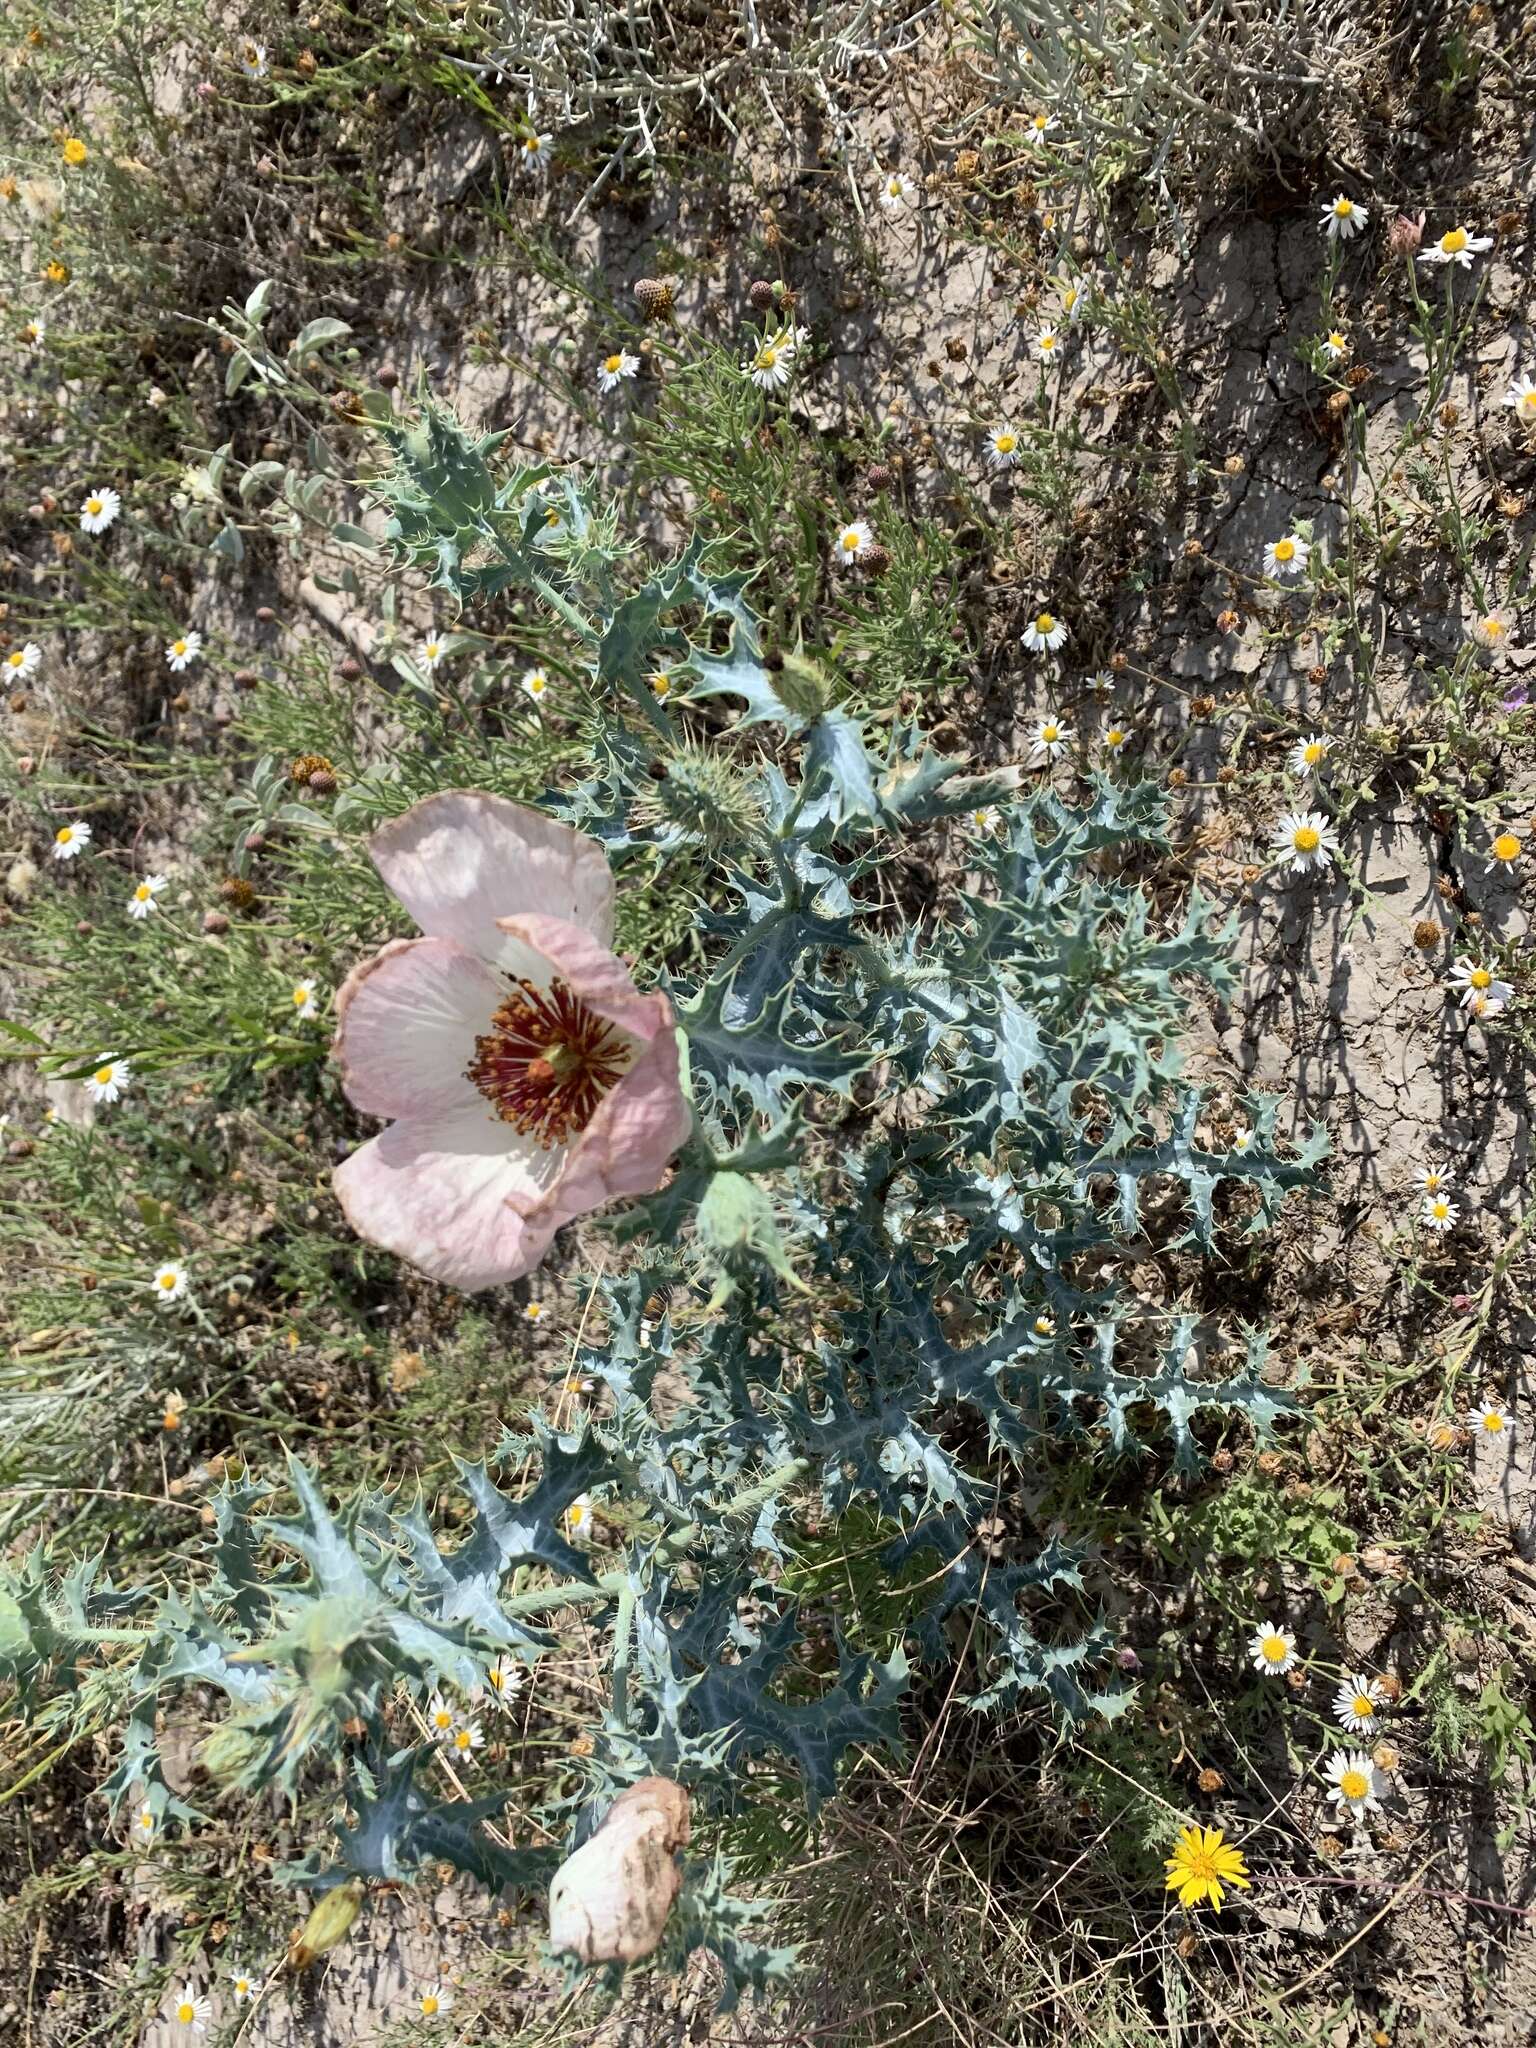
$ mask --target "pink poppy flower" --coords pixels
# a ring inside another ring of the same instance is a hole
[[[422,938],[394,941],[354,969],[338,996],[334,1050],[348,1097],[362,1111],[394,1121],[335,1170],[334,1186],[353,1229],[440,1280],[470,1292],[521,1276],[537,1266],[560,1225],[614,1200],[655,1190],[692,1125],[681,1084],[673,1014],[665,996],[641,994],[612,948],[614,883],[601,846],[563,824],[493,795],[455,790],[426,799],[373,835],[370,852],[385,882],[422,928]]]

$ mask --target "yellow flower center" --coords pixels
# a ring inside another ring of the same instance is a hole
[[[1039,338],[1039,346],[1042,352],[1050,352],[1056,346],[1056,337],[1050,333],[1043,333]]]
[[[901,197],[903,189],[902,182],[899,177],[893,177],[888,181],[887,190],[888,195],[892,197]]]
[[[1296,549],[1294,541],[1288,538],[1283,538],[1275,544],[1274,551],[1276,560],[1283,563],[1291,561],[1295,557]]]
[[[86,501],[86,511],[91,517],[99,516],[103,509],[103,502],[98,498],[92,497]]]
[[[113,1078],[113,1068],[109,1065],[105,1065],[96,1070],[94,1078],[98,1085],[106,1086]]]
[[[1037,132],[1044,132],[1048,125],[1048,117],[1043,114],[1037,114],[1033,119],[1033,126]]]
[[[1457,227],[1445,234],[1441,239],[1439,245],[1441,252],[1447,255],[1459,254],[1466,248],[1469,238],[1465,229]]]
[[[1056,622],[1054,616],[1047,612],[1043,612],[1035,619],[1035,631],[1041,635],[1048,635],[1055,630]]]
[[[1362,1692],[1356,1692],[1352,1702],[1352,1710],[1355,1717],[1363,1719],[1374,1718],[1375,1702],[1370,1696]]]
[[[56,835],[56,843],[62,846],[72,843],[74,836],[74,829],[69,826],[58,828]]]
[[[1106,742],[1112,749],[1117,749],[1125,742],[1126,734],[1120,728],[1111,728],[1106,735]]]
[[[1294,831],[1292,840],[1293,848],[1299,853],[1312,853],[1318,849],[1320,842],[1320,833],[1316,828],[1304,825]]]
[[[1365,1799],[1369,1791],[1369,1781],[1363,1773],[1356,1769],[1348,1769],[1341,1773],[1339,1780],[1339,1788],[1346,1801],[1357,1802]]]
[[[504,1674],[498,1666],[491,1666],[486,1673],[487,1681],[493,1689],[499,1692],[503,1689],[505,1681]]]
[[[586,1507],[579,1503],[573,1503],[568,1512],[568,1520],[571,1527],[579,1527],[586,1517],[587,1511]]]
[[[1440,1198],[1435,1201],[1432,1206],[1432,1214],[1437,1219],[1444,1219],[1448,1217],[1450,1205],[1446,1199]]]
[[[619,371],[623,357],[619,354],[611,354],[605,359],[604,367],[611,375]]]
[[[1062,293],[1062,302],[1064,309],[1070,312],[1076,305],[1079,295],[1077,288],[1069,288]]]
[[[1345,219],[1352,217],[1354,210],[1353,203],[1347,198],[1341,197],[1335,200],[1333,211],[1336,218]]]
[[[1342,352],[1346,346],[1345,337],[1338,330],[1329,333],[1328,340],[1329,346],[1336,351]]]
[[[177,639],[172,645],[174,654],[179,657],[185,654],[187,646],[185,639]]]
[[[1492,977],[1488,970],[1481,968],[1476,968],[1471,971],[1469,978],[1470,985],[1478,990],[1486,989],[1491,985]]]
[[[433,661],[437,658],[439,650],[439,643],[430,640],[426,645],[425,652],[428,659]]]
[[[1432,1194],[1438,1190],[1441,1184],[1441,1176],[1437,1173],[1429,1173],[1425,1175],[1424,1184],[1426,1191]]]
[[[7,664],[14,669],[18,669],[23,666],[25,657],[19,649],[7,656]]]
[[[1017,436],[1010,432],[1002,432],[995,436],[994,445],[998,453],[1006,455],[1013,453],[1017,446]]]
[[[1303,759],[1307,766],[1315,766],[1323,759],[1326,749],[1322,742],[1313,741],[1305,745],[1303,749]]]
[[[771,347],[765,346],[759,352],[756,359],[756,367],[763,370],[771,370],[776,366],[778,359],[778,351]]]
[[[423,1996],[421,2002],[421,2009],[423,2016],[430,2017],[436,2016],[439,2010],[439,1998],[434,1994],[428,1993]]]
[[[1501,1432],[1505,1425],[1503,1415],[1497,1411],[1488,1411],[1482,1418],[1482,1426],[1486,1433],[1496,1434]]]
[[[195,2018],[195,2009],[191,2002],[183,2000],[176,2008],[176,2018],[180,2024],[191,2024]]]
[[[536,135],[532,135],[524,139],[522,146],[526,153],[533,154],[538,152],[542,146],[542,139]]]
[[[1055,743],[1059,739],[1060,731],[1058,726],[1052,723],[1048,723],[1042,727],[1041,738],[1047,744]]]
[[[135,890],[135,899],[140,902],[149,901],[153,893],[147,883],[141,883]]]
[[[164,1291],[171,1291],[175,1288],[178,1276],[172,1271],[164,1271],[159,1277],[159,1284]]]
[[[846,552],[855,552],[861,544],[861,536],[855,529],[849,529],[842,535],[842,546]]]
[[[302,1007],[309,1001],[310,993],[306,988],[299,986],[292,990],[292,1001],[295,1007]]]
[[[1520,850],[1520,843],[1514,834],[1506,832],[1498,835],[1493,841],[1491,850],[1495,859],[1505,862],[1512,862],[1518,857]]]
[[[1288,1646],[1283,1637],[1277,1634],[1269,1634],[1264,1637],[1260,1646],[1260,1652],[1265,1661],[1272,1664],[1284,1663],[1288,1654]]]

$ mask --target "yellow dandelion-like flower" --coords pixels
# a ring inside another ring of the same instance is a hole
[[[87,161],[89,154],[87,146],[80,138],[68,135],[62,146],[62,156],[65,163],[73,167],[79,167]]]
[[[1178,1893],[1180,1905],[1189,1908],[1208,1902],[1219,1910],[1224,1901],[1224,1887],[1230,1885],[1247,1890],[1251,1884],[1242,1852],[1226,1845],[1223,1830],[1192,1825],[1182,1830],[1172,1856],[1166,1860],[1166,1889]]]

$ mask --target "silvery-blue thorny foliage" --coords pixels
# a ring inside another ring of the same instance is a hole
[[[837,707],[825,674],[796,655],[766,660],[741,578],[716,575],[699,540],[641,584],[609,513],[569,476],[498,468],[494,451],[428,400],[410,425],[376,417],[393,464],[375,483],[394,551],[465,607],[512,586],[537,592],[586,652],[594,758],[589,780],[547,795],[548,808],[603,842],[620,875],[639,850],[708,866],[707,972],[672,983],[698,1128],[667,1189],[612,1220],[627,1245],[575,1369],[608,1393],[568,1432],[533,1413],[460,1477],[470,1511],[446,1549],[419,1504],[376,1494],[328,1506],[323,1473],[304,1468],[225,1480],[206,1570],[185,1590],[115,1589],[97,1565],[32,1557],[0,1596],[0,1661],[41,1723],[115,1722],[121,1732],[106,1794],[173,1834],[201,1818],[169,1785],[156,1744],[155,1712],[189,1687],[228,1705],[203,1755],[217,1782],[297,1789],[334,1781],[348,1816],[287,1875],[305,1886],[398,1879],[448,1861],[493,1888],[538,1886],[624,1784],[661,1772],[694,1794],[696,1855],[673,1926],[676,1947],[705,1943],[724,1963],[728,1998],[783,1971],[790,1958],[754,1940],[711,1833],[755,1801],[827,1802],[853,1745],[899,1745],[903,1692],[967,1644],[963,1689],[977,1713],[1043,1694],[1066,1716],[1115,1715],[1127,1704],[1107,1625],[1088,1621],[1078,1556],[1055,1534],[1000,1562],[974,1536],[1010,1466],[1025,1474],[1042,1438],[1064,1439],[1082,1459],[1123,1457],[1157,1435],[1186,1472],[1200,1463],[1192,1425],[1201,1410],[1241,1411],[1262,1434],[1285,1403],[1263,1380],[1263,1340],[1241,1332],[1233,1371],[1207,1363],[1193,1316],[1146,1323],[1116,1277],[1117,1250],[1141,1238],[1147,1183],[1181,1184],[1173,1241],[1209,1245],[1220,1180],[1251,1183],[1256,1231],[1322,1152],[1320,1136],[1281,1158],[1272,1103],[1250,1103],[1253,1138],[1239,1154],[1202,1148],[1199,1093],[1181,1078],[1175,1038],[1195,984],[1230,985],[1225,943],[1197,895],[1165,933],[1128,873],[1137,849],[1161,845],[1163,802],[1154,787],[1095,781],[1084,803],[963,773],[906,724],[877,737]],[[509,1848],[486,1829],[504,1798],[441,1801],[392,1701],[479,1684],[491,1657],[556,1657],[572,1608],[608,1645],[614,1676],[578,1807],[542,1816],[562,1848]],[[879,1611],[853,1615],[813,1676],[789,1579],[809,1533],[853,1512],[878,1534]],[[621,1562],[600,1572],[565,1520],[580,1495],[622,1536]],[[991,804],[999,827],[965,838],[963,877],[923,884],[947,835]],[[87,1654],[96,1640],[143,1645],[109,1676]],[[278,1487],[295,1502],[287,1516],[263,1510]]]

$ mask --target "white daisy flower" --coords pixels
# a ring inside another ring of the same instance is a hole
[[[308,979],[295,981],[290,990],[290,1000],[296,1021],[311,1021],[318,1013],[315,981]]]
[[[832,558],[835,565],[849,566],[866,556],[875,544],[872,528],[866,520],[853,520],[840,529],[833,544]]]
[[[1327,870],[1337,857],[1338,843],[1335,831],[1328,819],[1319,811],[1286,813],[1280,820],[1271,843],[1272,855],[1282,867],[1288,865],[1295,874]]]
[[[1331,1788],[1329,1797],[1342,1813],[1347,1811],[1355,1821],[1363,1820],[1368,1810],[1379,1810],[1381,1781],[1370,1755],[1362,1751],[1346,1752],[1339,1750],[1334,1753],[1326,1767],[1325,1776]]]
[[[157,896],[168,886],[168,878],[163,875],[150,875],[136,885],[126,904],[126,913],[131,920],[140,921],[146,920],[155,906]]]
[[[1032,1326],[1032,1334],[1042,1340],[1052,1340],[1057,1333],[1057,1324],[1055,1318],[1047,1312],[1041,1311],[1034,1319]]]
[[[585,1537],[590,1535],[592,1516],[590,1497],[587,1493],[582,1493],[571,1502],[565,1512],[566,1533],[572,1537]]]
[[[90,493],[80,506],[79,525],[82,532],[93,535],[106,531],[117,518],[121,508],[121,498],[117,491],[109,487],[103,487]]]
[[[1298,741],[1292,750],[1289,762],[1291,772],[1299,778],[1318,774],[1331,748],[1331,742],[1326,736],[1314,734]]]
[[[117,1102],[132,1081],[131,1065],[126,1059],[112,1058],[103,1061],[91,1075],[86,1078],[83,1084],[92,1102],[112,1104]]]
[[[3,671],[8,680],[14,681],[25,680],[36,672],[42,662],[42,651],[36,643],[28,642],[19,648],[10,650],[3,658]]]
[[[167,2016],[179,2035],[203,2034],[211,2014],[211,2004],[206,1996],[194,1993],[190,1987],[183,1986],[174,1994]]]
[[[153,1808],[147,1804],[143,1804],[135,1811],[130,1831],[131,1839],[141,1846],[148,1846],[154,1839],[158,1830],[158,1825]]]
[[[1266,545],[1264,553],[1264,572],[1272,578],[1300,575],[1306,567],[1311,550],[1310,544],[1298,535],[1288,534]]]
[[[1346,1677],[1339,1686],[1334,1697],[1333,1710],[1336,1718],[1346,1730],[1359,1734],[1373,1734],[1377,1726],[1377,1715],[1384,1696],[1378,1683],[1363,1674],[1357,1673]]]
[[[544,1318],[546,1311],[544,1305],[537,1301],[530,1301],[524,1306],[523,1313],[524,1320],[531,1324],[536,1324]]]
[[[1285,1628],[1260,1627],[1251,1639],[1248,1647],[1250,1660],[1255,1670],[1268,1676],[1283,1676],[1299,1662],[1293,1632]]]
[[[54,838],[53,857],[57,860],[70,860],[76,858],[91,841],[93,834],[92,826],[87,821],[73,821],[57,829]]]
[[[202,648],[202,637],[195,631],[191,631],[167,643],[165,650],[165,658],[171,670],[178,673],[185,671],[199,656]]]
[[[1501,1010],[1511,1003],[1514,993],[1512,985],[1496,977],[1489,969],[1463,957],[1455,960],[1448,981],[1453,991],[1460,991],[1461,1008],[1470,1009],[1473,1005],[1473,999],[1480,996]]]
[[[1348,354],[1350,345],[1347,336],[1339,330],[1332,330],[1324,338],[1322,344],[1323,351],[1330,361],[1338,361]]]
[[[1506,829],[1499,832],[1490,843],[1489,850],[1490,858],[1485,868],[1485,873],[1492,874],[1498,867],[1511,872],[1520,858],[1522,843],[1514,833]]]
[[[883,211],[890,215],[900,213],[917,190],[914,181],[899,173],[892,172],[886,175],[882,182],[879,194],[879,203]]]
[[[1420,1189],[1427,1195],[1437,1195],[1453,1183],[1453,1173],[1448,1163],[1431,1161],[1422,1168],[1418,1177]]]
[[[1459,225],[1450,230],[1418,255],[1418,263],[1434,267],[1453,265],[1469,269],[1474,256],[1487,252],[1493,246],[1492,237],[1475,237]]]
[[[187,1291],[189,1283],[187,1267],[181,1261],[168,1261],[157,1268],[153,1274],[152,1287],[158,1301],[167,1305],[183,1297]]]
[[[537,667],[525,671],[520,680],[520,688],[536,703],[545,696],[552,686],[545,670]]]
[[[1064,280],[1058,289],[1058,303],[1062,317],[1069,322],[1075,322],[1081,315],[1085,301],[1085,289],[1077,280]]]
[[[1042,144],[1046,136],[1058,127],[1057,118],[1044,112],[1039,112],[1031,117],[1025,128],[1025,140],[1028,145],[1035,146]]]
[[[1060,338],[1055,326],[1047,325],[1040,329],[1033,342],[1033,350],[1037,360],[1043,363],[1049,363],[1057,360],[1060,353]]]
[[[484,1734],[479,1722],[466,1718],[458,1723],[446,1740],[444,1746],[457,1757],[467,1758],[484,1745]]]
[[[1233,1135],[1229,1150],[1239,1156],[1247,1154],[1252,1145],[1255,1134],[1251,1128],[1238,1123],[1234,1128]]]
[[[504,1653],[487,1666],[486,1683],[495,1704],[502,1709],[510,1709],[511,1702],[522,1689],[526,1681],[526,1673],[523,1666],[513,1657]]]
[[[658,702],[665,702],[673,692],[674,686],[672,672],[664,666],[657,668],[646,675],[645,682]]]
[[[1001,829],[1003,822],[1002,812],[997,805],[986,805],[970,811],[969,818],[972,829],[985,836],[991,836]]]
[[[1449,1232],[1459,1220],[1460,1212],[1458,1207],[1445,1193],[1425,1197],[1420,1214],[1420,1222],[1425,1228],[1441,1233]]]
[[[229,1981],[231,1994],[236,2004],[243,2004],[254,1997],[258,1988],[256,1979],[240,1968],[231,1969]]]
[[[764,390],[775,390],[787,383],[794,365],[795,351],[792,344],[779,335],[764,339],[750,361],[742,365],[743,374],[758,388]]]
[[[454,1997],[449,1987],[439,1981],[424,1988],[416,1998],[417,2009],[423,2018],[430,2020],[443,2016],[452,2008]]]
[[[640,366],[639,358],[622,348],[602,359],[598,367],[598,380],[601,392],[613,392],[623,381],[635,379]]]
[[[1134,729],[1130,726],[1112,722],[1106,729],[1103,736],[1103,747],[1112,755],[1119,755],[1128,746],[1134,734]]]
[[[429,673],[435,670],[447,657],[448,651],[445,642],[433,635],[425,640],[418,652],[417,659],[418,665]]]
[[[1048,715],[1037,724],[1034,734],[1031,763],[1037,766],[1058,760],[1063,756],[1074,737],[1073,730],[1055,716]]]
[[[239,54],[240,69],[251,79],[260,79],[266,75],[269,67],[266,46],[247,40],[242,43]]]
[[[1102,699],[1112,695],[1116,687],[1115,678],[1111,671],[1101,668],[1086,679],[1085,687],[1097,697]]]
[[[1536,426],[1536,380],[1526,377],[1514,379],[1507,390],[1504,403],[1515,411],[1520,424],[1527,426]]]
[[[1497,652],[1514,643],[1515,637],[1512,621],[1508,613],[1501,608],[1496,609],[1475,619],[1469,627],[1469,635],[1476,644],[1490,652]]]
[[[1048,611],[1042,610],[1031,619],[1022,636],[1024,646],[1032,652],[1057,651],[1068,639],[1068,629],[1064,621]]]
[[[1483,1023],[1502,1014],[1504,1005],[1490,996],[1473,990],[1463,1001],[1463,1007],[1470,1018],[1479,1023]]]
[[[1369,211],[1366,206],[1340,194],[1322,209],[1321,223],[1329,240],[1350,240],[1368,226]]]
[[[1003,424],[991,430],[988,436],[988,464],[995,470],[1004,471],[1016,466],[1020,458],[1020,437],[1011,425]]]
[[[553,140],[552,132],[539,133],[530,132],[518,138],[518,161],[526,168],[541,172],[545,170],[550,160]]]
[[[449,1741],[460,1723],[460,1713],[439,1692],[433,1692],[429,1699],[425,1715],[429,1732],[435,1740],[444,1743]]]
[[[1474,1433],[1503,1441],[1513,1433],[1515,1423],[1508,1410],[1497,1402],[1486,1399],[1471,1410],[1466,1424]]]

